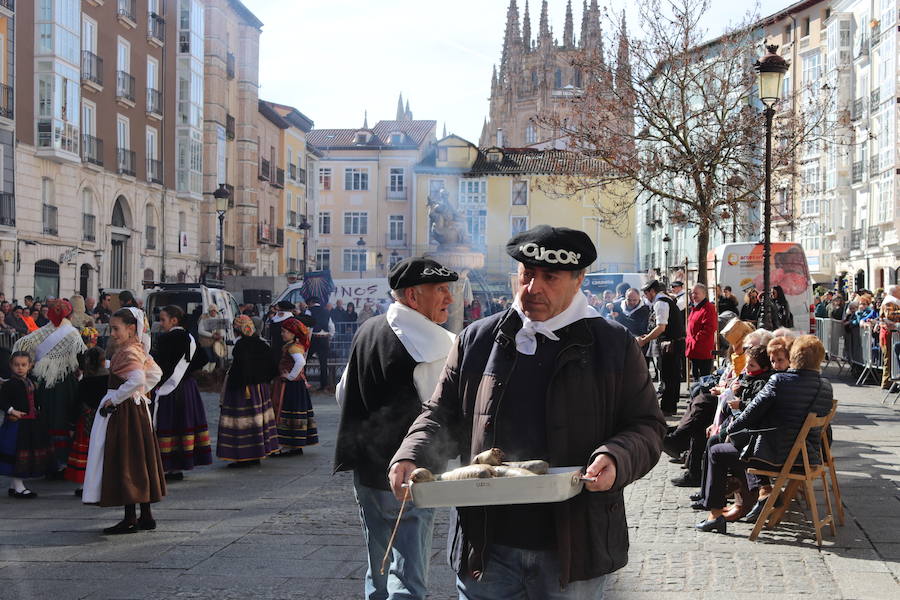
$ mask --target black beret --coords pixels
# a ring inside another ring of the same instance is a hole
[[[676,281],[678,280],[671,282],[671,287],[684,287],[684,285],[682,281]]]
[[[597,256],[596,248],[588,235],[581,231],[563,227],[552,227],[548,225],[540,225],[511,237],[506,246],[507,253],[519,262],[529,266],[543,267],[558,270],[581,270],[593,263]]]
[[[644,292],[652,290],[656,291],[660,291],[661,287],[660,283],[654,279],[645,284],[641,289]]]
[[[285,300],[277,302],[276,307],[283,311],[288,311],[295,310],[295,306],[292,302]]]
[[[392,290],[396,290],[411,287],[422,284],[450,282],[457,281],[460,276],[455,272],[445,267],[432,259],[421,257],[411,257],[398,262],[391,268],[388,278],[389,285]]]

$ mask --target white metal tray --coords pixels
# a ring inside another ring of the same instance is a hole
[[[580,493],[583,487],[581,467],[554,467],[545,475],[426,482],[409,484],[413,503],[419,508],[452,507],[544,503],[564,501]]]

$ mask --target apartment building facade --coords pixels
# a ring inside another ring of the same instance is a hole
[[[42,297],[84,293],[94,296],[99,288],[139,288],[142,281],[197,278],[196,213],[189,200],[176,193],[176,151],[174,123],[181,117],[176,91],[179,73],[177,51],[181,13],[187,5],[203,6],[196,0],[118,0],[111,2],[68,0],[38,0],[33,3],[17,3],[19,30],[16,59],[16,118],[17,130],[16,171],[19,182],[16,211],[18,273],[5,288]],[[194,24],[188,21],[186,31],[190,33]]]
[[[380,121],[370,129],[366,119],[360,129],[312,129],[306,141],[319,152],[317,212],[313,230],[316,240],[315,259],[317,269],[329,268],[334,279],[349,278],[384,277],[394,263],[411,255],[416,242],[411,233],[417,231],[417,219],[427,219],[426,213],[414,210],[414,167],[420,162],[435,140],[436,120],[404,120]]]
[[[541,224],[549,224],[586,231],[598,249],[598,260],[590,267],[591,271],[631,272],[636,269],[633,219],[634,209],[629,212],[627,225],[621,235],[602,227],[594,207],[613,201],[613,196],[599,190],[586,190],[570,194],[566,178],[579,176],[570,172],[572,155],[566,151],[492,147],[480,148],[457,136],[451,135],[436,142],[429,154],[415,168],[415,197],[417,254],[434,250],[437,245],[430,235],[427,202],[445,199],[466,219],[470,249],[484,255],[484,268],[473,278],[473,285],[506,289],[517,264],[506,254],[506,243],[512,235]]]
[[[0,285],[11,294],[11,280],[15,272],[16,219],[15,180],[15,100],[14,96],[15,82],[15,46],[16,24],[14,3],[0,1],[0,259]]]

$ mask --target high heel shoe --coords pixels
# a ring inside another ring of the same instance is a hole
[[[698,523],[693,527],[699,531],[707,532],[714,531],[722,534],[726,533],[727,527],[727,522],[723,516],[720,516],[713,520],[705,520]]]

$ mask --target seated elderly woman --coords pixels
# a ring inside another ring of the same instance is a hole
[[[682,476],[672,480],[673,485],[680,487],[699,487],[701,478],[703,457],[707,439],[706,430],[713,422],[720,394],[732,386],[743,371],[746,364],[745,350],[749,348],[746,339],[753,331],[752,325],[734,318],[723,331],[723,336],[729,341],[731,353],[731,367],[725,370],[717,385],[707,392],[701,392],[691,397],[685,412],[678,425],[666,434],[663,443],[663,450],[670,456],[677,459],[685,450],[689,450],[687,461],[687,472]]]
[[[790,347],[790,370],[773,374],[767,384],[725,430],[726,437],[745,430],[758,431],[751,438],[746,448],[737,448],[733,442],[737,438],[725,437],[728,441],[714,445],[709,450],[704,494],[709,516],[695,526],[698,530],[725,532],[726,478],[730,471],[742,477],[747,466],[770,469],[781,466],[785,461],[808,414],[825,415],[831,410],[833,395],[831,384],[819,372],[826,351],[816,336],[804,335],[797,338]],[[806,444],[811,464],[820,464],[820,431],[814,430],[807,435]],[[759,489],[764,482],[753,476],[747,478],[747,484],[751,494]],[[761,500],[746,517],[751,521],[762,506]]]

